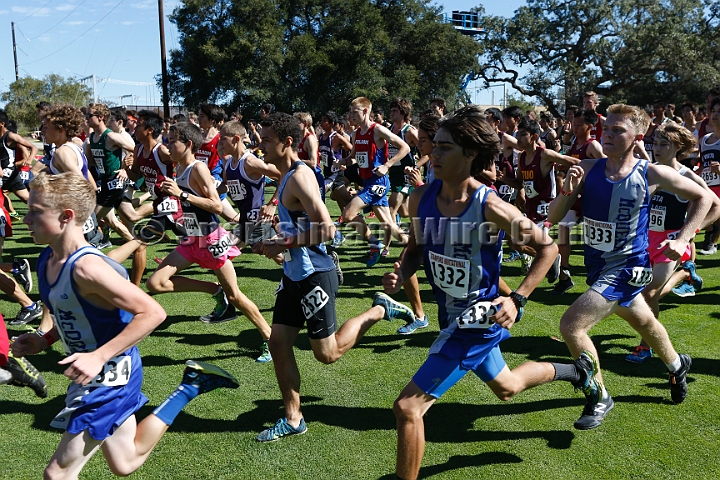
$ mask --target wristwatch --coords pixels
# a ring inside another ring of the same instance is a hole
[[[180,195],[180,199],[185,202],[188,200],[189,194],[188,192],[183,191]]]
[[[515,302],[517,307],[521,308],[525,306],[527,302],[527,297],[524,296],[520,294],[515,291],[514,291],[510,293],[509,297]]]

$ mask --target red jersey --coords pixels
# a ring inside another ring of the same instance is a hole
[[[217,149],[220,137],[219,133],[211,140],[202,144],[195,154],[195,158],[206,164],[211,172],[215,169],[220,159]]]
[[[314,134],[312,132],[308,132],[303,138],[299,144],[298,149],[298,158],[301,160],[309,160],[309,155],[304,149],[305,141]],[[317,155],[316,166],[320,166],[320,152],[318,148]]]
[[[541,165],[541,157],[542,153],[545,149],[542,147],[537,147],[534,157],[529,165],[526,164],[526,152],[521,152],[518,164],[519,171],[522,177],[524,190],[526,195],[526,214],[532,221],[536,223],[544,221],[547,217],[550,202],[554,199],[556,190],[554,168],[547,175],[543,176]]]
[[[378,148],[374,139],[374,129],[377,123],[373,122],[365,134],[361,134],[361,127],[358,127],[355,132],[355,156],[358,166],[359,172],[359,176],[364,180],[372,178],[374,174],[373,170],[378,167],[385,164],[388,158],[388,146],[386,141],[383,148]]]
[[[595,139],[599,141],[601,141],[600,140],[602,136],[602,116],[601,114],[597,114],[598,119],[597,122],[590,132],[591,138]]]
[[[172,167],[165,164],[161,161],[158,150],[162,144],[158,143],[151,152],[145,152],[142,144],[139,145],[137,158],[136,160],[139,164],[139,170],[144,177],[153,199],[154,216],[165,215],[170,215],[176,220],[182,217],[182,208],[179,199],[170,195],[161,190],[161,185],[164,180],[174,178],[174,172]]]

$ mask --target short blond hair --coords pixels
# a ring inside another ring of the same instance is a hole
[[[371,102],[368,98],[364,97],[358,97],[354,99],[353,99],[350,105],[353,106],[358,106],[364,109],[367,108],[369,111],[372,110],[372,104]]]
[[[83,225],[94,210],[96,203],[96,190],[84,177],[73,172],[67,172],[55,175],[43,172],[33,178],[29,185],[31,191],[41,193],[44,197],[44,202],[58,211],[72,210],[76,213],[75,221],[76,225]]]
[[[297,119],[301,122],[305,124],[308,128],[312,126],[312,116],[307,112],[294,112],[293,117]]]
[[[247,136],[247,132],[245,128],[240,121],[235,120],[224,123],[221,129],[221,131],[229,135],[234,136],[239,136],[243,138]]]
[[[647,113],[642,109],[638,107],[624,104],[612,104],[607,110],[608,115],[620,115],[629,117],[631,122],[635,127],[635,134],[645,134],[650,124],[651,120]]]
[[[599,100],[597,99],[599,98],[597,93],[593,91],[587,91],[583,93],[583,98],[588,97],[590,97],[595,100]]]

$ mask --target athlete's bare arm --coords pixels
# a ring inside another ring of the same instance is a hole
[[[207,166],[201,162],[196,162],[190,174],[189,183],[192,189],[201,195],[189,194],[187,201],[192,205],[215,214],[221,214],[223,207],[219,197],[218,191],[215,187],[214,180]],[[182,190],[175,181],[169,180],[165,180],[162,184],[162,189],[164,192],[177,197],[180,197]]]
[[[135,147],[132,137],[123,135],[121,133],[111,132],[107,135],[105,144],[106,148],[110,150],[114,150],[118,148],[121,148],[127,151],[132,152]]]
[[[263,175],[276,180],[280,180],[281,174],[276,166],[258,159],[255,155],[251,154],[245,158],[245,171],[251,178],[256,179]]]
[[[14,143],[30,150],[30,156],[26,158],[28,159],[22,164],[26,165],[30,165],[34,159],[37,154],[38,150],[36,146],[31,142],[28,141],[23,137],[13,132],[9,132],[7,137],[10,142],[10,147]]]
[[[560,223],[575,202],[578,196],[582,191],[584,187],[584,179],[587,172],[589,172],[597,161],[597,159],[584,159],[577,165],[570,167],[566,175],[562,189],[567,195],[558,195],[550,204],[548,212],[547,219],[550,223],[555,224]]]
[[[588,146],[586,153],[589,158],[597,159],[605,157],[604,153],[602,149],[602,145],[596,140],[593,140]]]
[[[384,145],[385,141],[397,147],[398,151],[394,157],[388,159],[384,165],[376,168],[376,174],[380,176],[385,175],[390,167],[404,158],[410,153],[410,148],[407,143],[384,126],[377,124],[374,130],[374,138],[377,146]]]

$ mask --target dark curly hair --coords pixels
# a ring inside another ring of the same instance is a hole
[[[270,115],[260,122],[261,127],[269,127],[273,129],[280,141],[282,141],[288,137],[292,137],[292,150],[297,151],[299,143],[301,139],[301,130],[298,121],[292,116],[282,112],[278,112]]]

